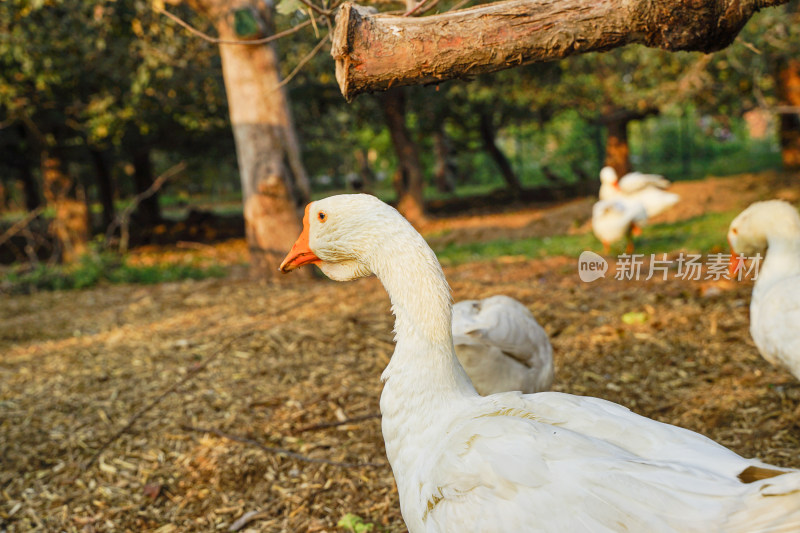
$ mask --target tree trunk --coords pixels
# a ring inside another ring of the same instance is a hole
[[[302,230],[300,211],[310,196],[309,180],[301,162],[299,146],[285,92],[281,86],[277,55],[272,45],[220,44],[220,52],[231,121],[235,142],[243,195],[246,236],[251,258],[251,273],[274,280],[279,274],[277,267]],[[247,0],[187,0],[188,4],[211,20],[223,40],[259,39],[272,31],[270,8],[258,9],[261,4]],[[310,276],[310,270],[297,273],[302,278]]]
[[[95,166],[97,183],[100,202],[102,207],[102,226],[104,230],[110,226],[113,221],[115,213],[114,204],[114,186],[109,166],[104,153],[100,150],[96,149],[89,149]]]
[[[74,182],[64,171],[61,159],[51,152],[45,152],[42,156],[42,167],[43,189],[46,201],[54,209],[54,216],[49,229],[59,244],[62,262],[71,263],[75,261],[82,255],[86,253],[89,238],[88,219],[88,210],[85,202],[77,199],[75,194],[76,190]]]
[[[604,165],[613,167],[619,177],[623,176],[631,171],[629,148],[627,130],[628,120],[624,118],[620,118],[606,123],[607,127],[606,154]]]
[[[375,176],[370,165],[368,151],[361,148],[354,149],[354,156],[358,169],[358,175],[360,180],[361,186],[359,190],[366,191],[371,191],[373,188],[375,180]]]
[[[521,185],[508,160],[503,152],[496,146],[496,135],[491,115],[486,112],[481,112],[480,117],[480,132],[482,141],[485,149],[497,164],[500,171],[510,190],[518,193],[521,189]]]
[[[43,204],[39,186],[33,173],[34,161],[35,157],[34,152],[42,152],[40,147],[34,140],[34,136],[22,125],[18,125],[18,134],[23,140],[20,146],[20,153],[16,163],[22,185],[26,209],[29,211],[33,211]],[[41,157],[41,153],[37,154]]]
[[[434,130],[433,137],[434,152],[435,158],[434,178],[436,185],[438,191],[442,193],[452,193],[455,189],[455,164],[452,159],[451,151],[443,124]]]
[[[142,194],[153,186],[154,180],[152,164],[150,158],[150,149],[146,146],[137,146],[132,153],[132,162],[134,169],[133,177],[136,194]],[[161,213],[158,199],[159,195],[158,190],[155,193],[142,200],[139,204],[136,211],[136,217],[138,222],[147,226],[155,226],[161,222]]]
[[[42,201],[38,185],[27,159],[18,166],[19,174],[23,189],[25,200],[25,206],[28,211],[35,211],[42,203]]]
[[[397,208],[413,225],[419,227],[425,220],[423,197],[424,178],[417,146],[411,138],[406,125],[405,114],[405,94],[404,89],[394,89],[386,92],[381,99],[386,120],[398,160],[398,173],[395,179],[395,186],[398,193]]]
[[[800,169],[800,116],[794,112],[785,112],[780,114],[780,130],[779,134],[784,170],[795,170]],[[794,59],[789,59],[781,63],[778,75],[778,93],[782,104],[796,108],[800,108],[800,60]]]
[[[469,77],[530,63],[555,60],[580,53],[603,51],[633,43],[674,51],[687,50],[714,52],[729,45],[752,15],[761,8],[783,4],[789,0],[624,0],[589,2],[582,0],[507,0],[427,17],[409,17],[375,14],[351,3],[343,3],[337,14],[331,54],[336,62],[336,77],[343,95],[349,101],[360,93],[413,84],[438,83],[448,79]]]
[[[614,168],[618,176],[622,177],[631,171],[629,147],[627,129],[630,122],[636,120],[641,120],[650,115],[658,114],[658,108],[652,107],[636,110],[612,108],[606,110],[598,122],[606,127],[607,133],[604,165]]]

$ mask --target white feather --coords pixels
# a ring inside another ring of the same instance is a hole
[[[456,355],[479,393],[485,395],[497,392],[518,391],[529,393],[549,390],[554,378],[552,347],[545,331],[537,322],[529,310],[519,301],[504,295],[498,295],[480,300],[467,300],[454,303],[452,330]]]
[[[743,253],[750,257],[760,252],[764,257],[753,289],[750,311],[750,331],[757,348],[764,358],[773,364],[784,367],[800,380],[800,287],[800,216],[795,208],[786,202],[774,200],[754,203],[737,216],[730,225],[728,237],[733,253]]]
[[[613,168],[606,166],[600,172],[601,185],[599,196],[600,200],[610,200],[623,198],[637,202],[644,206],[648,217],[652,217],[670,208],[679,201],[680,196],[663,190],[670,186],[669,180],[659,175],[636,172],[629,173],[618,179],[617,175]]]
[[[643,226],[647,220],[647,216],[644,206],[639,202],[622,198],[611,200],[601,200],[595,203],[592,210],[592,229],[596,237],[605,244],[610,244],[629,236],[634,225]]]

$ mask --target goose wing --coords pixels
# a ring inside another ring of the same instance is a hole
[[[411,531],[659,531],[793,531],[800,526],[800,472],[785,473],[756,461],[748,461],[699,434],[641,417],[618,405],[600,400],[554,393],[526,395],[508,393],[490,396],[468,414],[464,413],[427,465],[428,473],[420,484],[418,522],[409,524]],[[779,476],[746,484],[738,476],[749,468],[762,468]]]

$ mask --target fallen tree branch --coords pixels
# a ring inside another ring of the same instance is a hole
[[[45,207],[44,204],[31,211],[22,219],[14,224],[0,236],[0,247],[7,241],[15,235],[29,226],[28,225],[44,211]]]
[[[268,446],[252,439],[235,435],[231,435],[214,428],[202,428],[184,425],[180,428],[187,431],[212,434],[219,437],[238,442],[255,446],[267,453],[285,456],[296,460],[310,463],[327,464],[333,466],[350,468],[353,467],[366,467],[373,468],[387,466],[382,463],[361,463],[341,462],[320,458],[309,457],[286,449]]]
[[[186,168],[186,162],[180,162],[172,167],[156,178],[150,186],[144,191],[136,195],[131,202],[121,213],[117,214],[112,222],[107,229],[105,235],[105,240],[107,244],[118,226],[120,229],[120,238],[119,251],[124,254],[127,250],[129,239],[129,229],[130,217],[141,202],[156,193],[164,184],[168,179],[178,174]]]
[[[165,390],[133,415],[125,425],[106,440],[99,447],[82,469],[86,470],[91,467],[96,461],[104,450],[121,436],[132,428],[136,421],[158,404],[167,396],[192,379],[203,370],[222,353],[226,351],[236,342],[252,334],[252,330],[230,339],[224,343],[212,354],[203,361],[190,369],[184,377]]]
[[[325,429],[350,424],[381,417],[381,413],[373,413],[370,414],[359,416],[335,422],[325,422],[304,426],[294,431],[298,433],[314,430]]]
[[[406,17],[372,13],[366,8],[350,3],[344,3],[337,14],[331,54],[336,62],[336,77],[342,94],[349,101],[360,93],[383,90],[396,86],[438,83],[449,79],[475,76],[526,64],[562,59],[567,56],[595,51],[605,51],[630,44],[637,44],[674,51],[692,51],[713,52],[728,46],[753,14],[762,8],[784,4],[789,0],[660,0],[609,0],[598,2],[579,0],[507,0],[425,17]]]

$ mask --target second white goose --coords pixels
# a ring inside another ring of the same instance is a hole
[[[499,392],[518,391],[529,393],[549,390],[554,379],[552,347],[547,335],[528,309],[521,302],[504,295],[497,295],[480,300],[466,300],[457,302],[453,307],[452,331],[456,355],[479,393],[485,395]]]

